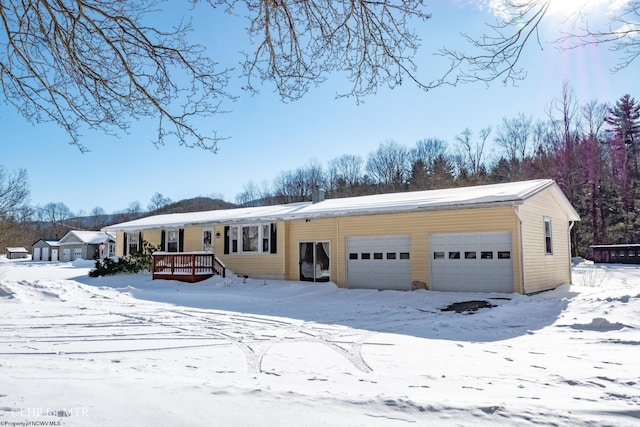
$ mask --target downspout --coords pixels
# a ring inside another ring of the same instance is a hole
[[[519,255],[520,267],[520,281],[521,285],[518,293],[525,294],[524,269],[524,257],[523,248],[522,229],[522,225],[523,221],[518,211],[515,203],[513,203],[512,206],[513,211],[518,221],[517,234],[519,245],[519,249],[520,257]]]
[[[569,270],[569,284],[573,284],[572,281],[572,267],[571,269],[572,264],[571,260],[572,256],[571,239],[571,232],[575,224],[575,221],[569,221],[570,224],[568,230],[568,236],[567,236],[569,244],[568,243],[568,248],[569,264],[568,262]]]
[[[341,280],[340,271],[340,263],[339,258],[341,258],[345,264],[346,269],[346,243],[339,240],[340,232],[340,228],[341,218],[342,217],[338,216],[334,219],[336,220],[336,224],[335,231],[336,229],[335,240],[335,249],[331,247],[331,255],[335,260],[335,264],[333,262],[329,265],[335,265],[335,270],[336,274],[335,278],[332,277],[332,281],[339,287],[346,288],[346,272],[344,277],[344,281]],[[342,282],[342,285],[339,283]]]

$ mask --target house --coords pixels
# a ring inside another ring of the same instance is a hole
[[[84,259],[89,260],[99,258],[101,259],[115,255],[115,237],[111,234],[101,231],[89,231],[71,230],[65,236],[60,239],[59,244],[61,255],[60,261],[70,261],[78,259]]]
[[[6,255],[7,259],[23,259],[28,258],[29,253],[27,249],[23,247],[7,247],[6,250]]]
[[[52,239],[40,239],[32,245],[32,259],[35,261],[59,261],[59,241]]]
[[[257,278],[311,281],[331,281],[342,287],[407,290],[419,288],[441,291],[514,292],[526,294],[551,289],[571,281],[570,260],[570,230],[579,217],[554,180],[538,180],[450,189],[385,194],[335,199],[316,197],[314,201],[280,205],[152,216],[106,227],[102,231],[116,233],[116,256],[122,256],[139,250],[144,240],[166,254],[199,251],[212,252],[229,269],[237,274]]]

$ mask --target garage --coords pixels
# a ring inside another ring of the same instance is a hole
[[[41,249],[41,257],[38,259],[41,260],[45,261],[49,260],[49,249],[48,247],[44,247],[42,248]]]
[[[33,250],[33,259],[34,261],[38,261],[41,260],[41,248],[39,247],[34,247]]]
[[[479,232],[477,233],[462,233],[432,234],[430,238],[431,278],[431,289],[437,291],[490,292],[513,293],[514,289],[511,232]]]
[[[399,236],[380,236],[350,237],[346,239],[347,273],[347,287],[354,288],[389,290],[411,290],[410,265],[410,238],[407,234]]]

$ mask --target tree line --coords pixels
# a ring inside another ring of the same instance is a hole
[[[611,104],[595,101],[579,102],[569,84],[564,83],[560,96],[548,105],[546,118],[536,120],[523,114],[504,118],[495,128],[487,127],[475,132],[467,127],[454,137],[453,143],[434,138],[422,139],[409,148],[391,139],[382,143],[365,157],[355,154],[345,154],[331,160],[325,165],[313,160],[299,168],[283,171],[273,179],[272,184],[248,182],[234,200],[241,206],[285,203],[309,200],[315,187],[324,188],[328,197],[337,198],[381,193],[436,189],[544,178],[553,178],[581,216],[572,233],[574,255],[587,255],[590,244],[640,243],[640,204],[637,200],[640,189],[640,103],[627,94]],[[488,151],[492,142],[500,151],[492,157]]]

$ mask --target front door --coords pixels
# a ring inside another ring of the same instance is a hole
[[[299,245],[300,280],[304,281],[323,282],[327,282],[331,280],[330,275],[330,242],[326,241],[315,241],[313,242],[301,242]]]

